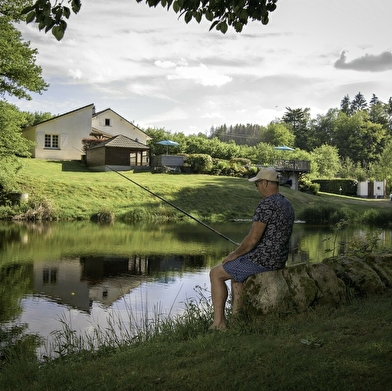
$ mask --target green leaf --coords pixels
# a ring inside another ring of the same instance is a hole
[[[239,16],[239,20],[240,18],[243,22],[243,20],[247,20],[248,18],[248,14],[247,10],[243,9],[242,9],[240,14]]]
[[[54,26],[52,30],[52,33],[59,42],[63,37],[65,31],[59,26]]]
[[[178,1],[176,1],[173,3],[173,7],[172,7],[175,13],[178,13],[179,9],[180,11],[180,6]]]
[[[73,12],[76,14],[80,11],[81,7],[81,1],[79,0],[72,0],[72,4],[71,2]]]
[[[227,32],[228,28],[228,26],[226,22],[221,22],[220,25],[220,30],[224,35]]]
[[[51,19],[53,20],[49,23],[47,23],[47,25],[45,29],[45,33],[46,33],[55,26],[56,22],[55,24],[55,20]]]
[[[30,22],[34,21],[36,15],[35,11],[33,11],[29,13],[26,17],[26,23],[32,23]]]
[[[66,18],[69,19],[71,12],[69,8],[68,7],[64,7],[63,9],[63,13]]]
[[[30,6],[28,7],[24,7],[26,8],[22,9],[21,14],[26,14],[30,13],[30,12],[35,10],[34,6]]]
[[[220,22],[218,21],[214,21],[211,25],[211,26],[209,30],[210,31]]]
[[[186,23],[189,23],[192,19],[192,13],[193,12],[190,11],[186,12],[184,19]]]
[[[213,19],[213,13],[209,10],[208,9],[205,13],[205,16],[208,21],[212,21]]]
[[[41,31],[46,25],[45,21],[41,21],[38,26],[38,29]]]
[[[236,31],[237,32],[241,32],[243,28],[243,24],[240,22],[236,22],[234,25],[234,27]]]

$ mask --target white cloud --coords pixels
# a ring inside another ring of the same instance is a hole
[[[224,119],[224,115],[222,113],[216,112],[212,112],[214,113],[206,113],[200,116],[203,118],[209,118]]]
[[[192,80],[196,83],[205,86],[221,86],[232,81],[231,77],[221,74],[215,70],[211,70],[205,64],[201,64],[197,67],[192,67],[180,66],[175,69],[175,74],[171,74],[167,76],[168,80]]]
[[[174,62],[170,61],[164,61],[158,60],[154,62],[155,65],[160,68],[172,68],[176,66],[176,64]]]
[[[82,79],[82,71],[79,69],[71,69],[68,71],[68,75],[69,75],[74,79],[80,79],[78,80]]]
[[[166,99],[175,101],[175,100],[166,95],[162,92],[160,87],[156,85],[152,85],[137,83],[130,83],[127,88],[129,92],[133,94],[150,97],[151,98],[157,98],[166,100]]]

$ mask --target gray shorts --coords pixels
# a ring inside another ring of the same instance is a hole
[[[245,255],[239,257],[232,261],[230,261],[222,265],[224,269],[235,281],[239,282],[243,282],[252,275],[263,272],[272,271],[272,269],[268,269],[255,263],[248,259],[249,258]]]

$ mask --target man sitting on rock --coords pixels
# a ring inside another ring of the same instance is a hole
[[[289,254],[289,246],[294,220],[294,211],[291,204],[279,191],[279,178],[277,172],[271,168],[264,168],[259,171],[255,177],[249,179],[250,182],[254,182],[262,198],[263,198],[256,208],[253,217],[253,222],[250,231],[236,249],[223,259],[222,263],[211,269],[210,274],[212,301],[214,312],[214,320],[209,329],[216,330],[226,329],[225,305],[228,295],[226,280],[232,280],[232,311],[235,315],[241,306],[241,297],[244,281],[250,276],[255,274],[284,268]]]

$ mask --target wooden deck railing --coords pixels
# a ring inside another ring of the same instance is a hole
[[[296,172],[310,172],[310,161],[300,160],[291,160],[281,159],[275,161],[274,164],[275,169],[278,170]]]

